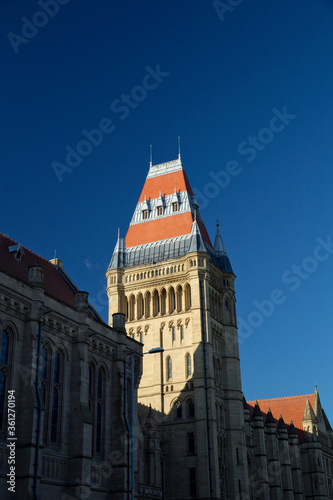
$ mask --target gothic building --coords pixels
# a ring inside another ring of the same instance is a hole
[[[333,498],[333,432],[321,403],[317,389],[310,395],[246,402],[242,392],[235,300],[235,278],[218,225],[214,243],[210,240],[179,155],[178,160],[151,165],[125,239],[119,236],[106,274],[109,303],[109,327],[88,302],[88,293],[79,290],[65,271],[59,258],[47,261],[4,235],[0,236],[0,497],[5,500],[12,498],[12,482],[17,499],[62,500],[146,500],[156,498],[175,500],[323,500]],[[16,421],[11,415],[15,400]]]
[[[141,374],[141,346],[126,335],[119,322],[119,316],[115,316],[115,329],[107,326],[88,302],[88,293],[79,290],[64,270],[60,259],[47,261],[4,235],[0,235],[0,479],[0,496],[2,500],[16,498],[20,500],[32,499],[64,500],[85,499],[100,500],[109,499],[124,500],[130,487],[129,432],[130,413],[137,414],[136,392]]]
[[[125,239],[119,236],[107,273],[110,321],[115,311],[125,314],[127,335],[143,344],[143,373],[138,391],[139,413],[142,422],[147,416],[156,438],[150,449],[138,454],[137,463],[142,464],[138,476],[138,489],[144,492],[148,484],[157,491],[160,486],[165,500],[183,500],[192,498],[237,500],[244,499],[291,500],[332,498],[333,462],[333,432],[319,401],[318,392],[309,397],[275,400],[246,403],[242,393],[235,304],[234,274],[217,224],[216,240],[212,244],[200,214],[198,205],[179,156],[177,160],[157,165],[151,165]]]

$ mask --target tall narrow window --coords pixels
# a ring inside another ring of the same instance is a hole
[[[147,292],[145,296],[145,309],[144,307],[145,313],[145,318],[151,317],[150,316],[150,309],[151,297],[150,292]]]
[[[192,376],[192,359],[190,354],[188,352],[185,357],[186,367],[186,378]]]
[[[178,210],[178,202],[174,202],[173,204],[172,202],[172,212],[177,212]]]
[[[180,325],[180,338],[182,342],[184,339],[184,326],[182,325]]]
[[[195,408],[194,403],[192,399],[189,399],[187,403],[187,417],[190,418],[194,418],[195,416]]]
[[[176,294],[177,308],[177,312],[180,312],[182,309],[182,301],[183,291],[181,286],[179,286],[178,285]]]
[[[2,333],[1,340],[0,363],[0,429],[4,429],[3,428],[5,424],[4,420],[5,414],[6,390],[7,379],[8,373],[8,361],[9,341],[9,337],[8,333],[5,329]]]
[[[143,210],[142,213],[142,218],[145,219],[143,220],[148,219],[148,210]]]
[[[167,376],[167,380],[173,379],[172,378],[172,360],[170,356],[168,356],[166,360]]]
[[[171,313],[175,311],[176,305],[176,301],[175,292],[173,287],[172,286],[169,290],[169,313]]]
[[[188,284],[186,284],[185,289],[185,310],[189,310],[191,307],[191,292],[190,285]]]
[[[195,496],[197,493],[196,473],[196,469],[194,468],[189,468],[189,488],[190,494],[191,496]]]
[[[162,315],[166,314],[166,299],[167,295],[166,294],[166,290],[163,288],[161,291],[161,313]]]
[[[176,340],[176,330],[174,326],[171,327],[172,335],[172,342],[175,342]]]
[[[180,401],[178,400],[175,404],[176,411],[176,415],[177,419],[181,419],[182,417],[182,406]]]
[[[102,413],[103,407],[102,409],[103,403],[103,373],[100,368],[98,372],[97,389],[97,400],[96,423],[96,453],[102,453]]]
[[[59,352],[55,353],[54,364],[53,379],[52,398],[51,421],[51,442],[56,443],[58,439],[59,431],[59,403],[60,381],[60,369],[61,361]]]
[[[163,215],[163,208],[164,207],[160,206],[158,207],[157,208],[157,215],[159,216]]]
[[[187,434],[188,440],[188,453],[190,454],[194,454],[195,452],[195,439],[194,434],[195,433],[191,432]]]
[[[143,297],[141,293],[139,293],[137,299],[137,318],[138,320],[142,318],[144,314],[144,302]]]
[[[159,295],[157,290],[155,290],[153,294],[153,315],[154,317],[158,315],[160,311],[160,300]]]

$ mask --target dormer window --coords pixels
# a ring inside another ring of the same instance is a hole
[[[142,213],[142,218],[144,219],[148,219],[148,210],[143,210]]]
[[[172,202],[172,212],[177,212],[178,210],[178,202],[174,202],[173,204]]]
[[[159,216],[163,215],[163,206],[158,206],[157,209],[157,215]]]

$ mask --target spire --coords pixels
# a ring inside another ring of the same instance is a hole
[[[181,159],[181,155],[180,140],[180,136],[178,136],[178,158]]]
[[[205,244],[196,219],[194,219],[190,235],[190,241],[189,252],[200,251],[201,251],[205,252],[206,250]]]
[[[118,233],[117,240],[111,260],[108,269],[111,269],[120,268],[124,267],[125,261],[125,254],[126,248],[125,243],[125,239],[120,237],[120,228],[118,228]]]
[[[220,234],[219,224],[218,213],[217,216],[217,226],[216,235],[214,243],[214,251],[217,256],[227,256],[227,252],[223,241],[221,233]]]
[[[307,398],[304,415],[303,418],[303,422],[306,421],[318,422],[317,421],[317,419],[312,407],[308,398]]]
[[[150,145],[150,166],[151,168],[153,164],[152,161],[152,145]]]
[[[315,385],[314,400],[314,412],[316,416],[319,421],[323,418],[321,404],[317,387],[317,385]]]
[[[258,417],[262,417],[262,413],[259,406],[258,401],[256,401],[255,404],[252,416],[253,418]]]
[[[284,430],[286,429],[286,425],[285,423],[282,415],[280,415],[278,423],[278,430]]]
[[[273,416],[270,408],[269,407],[267,414],[265,423],[266,425],[269,424],[274,424],[275,426],[275,420]]]

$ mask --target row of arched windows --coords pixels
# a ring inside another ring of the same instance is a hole
[[[136,296],[132,294],[128,297],[124,295],[123,302],[122,311],[125,315],[127,321],[139,320],[143,318],[155,317],[159,315],[163,316],[164,315],[176,312],[188,311],[191,307],[191,289],[189,284],[185,284],[184,288],[179,284],[175,289],[172,285],[167,291],[164,287],[160,290],[155,289],[153,292],[148,291],[143,295],[140,291]]]
[[[182,264],[154,270],[128,275],[125,278],[125,282],[129,282],[136,281],[153,277],[161,276],[175,273],[184,271],[184,264]]]
[[[188,378],[192,376],[193,374],[192,361],[192,357],[190,353],[186,353],[185,358],[185,377]],[[171,356],[167,356],[165,361],[166,375],[166,381],[169,382],[172,380],[173,376],[173,371],[172,360]]]
[[[195,416],[195,407],[194,402],[192,398],[188,398],[184,403],[180,400],[179,399],[173,403],[173,407],[176,419],[189,418],[194,418]]]

